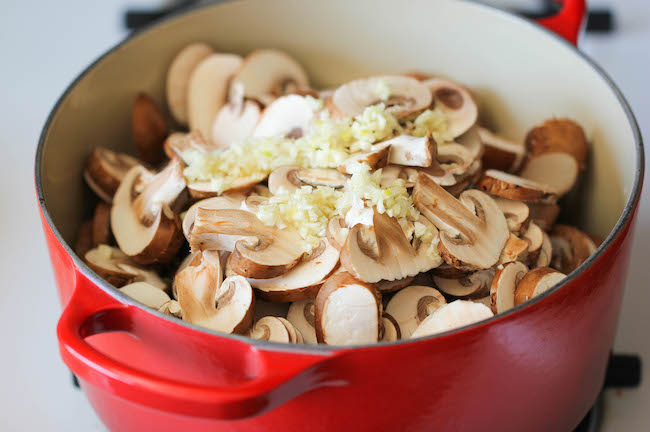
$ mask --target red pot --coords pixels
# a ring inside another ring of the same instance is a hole
[[[218,4],[174,17],[126,40],[96,61],[72,84],[58,102],[43,131],[36,158],[36,183],[44,228],[64,312],[57,327],[61,353],[102,420],[113,431],[312,430],[353,430],[526,431],[570,431],[586,413],[600,390],[617,322],[643,175],[643,151],[639,132],[629,107],[610,79],[583,54],[542,28],[500,11],[468,2],[419,0],[406,3],[371,0],[314,2],[258,0]],[[434,71],[457,79],[473,88],[489,121],[511,136],[521,136],[528,127],[552,115],[573,117],[584,125],[594,143],[590,173],[576,203],[567,213],[589,231],[607,238],[595,254],[560,285],[532,301],[484,322],[422,340],[359,347],[287,346],[210,332],[141,307],[104,282],[73,253],[70,244],[91,200],[80,176],[84,160],[95,144],[123,150],[129,149],[129,105],[135,93],[143,90],[162,98],[164,74],[173,54],[187,42],[206,39],[224,50],[243,53],[258,47],[283,47],[304,63],[317,84],[325,86],[371,72]],[[584,0],[567,0],[562,14],[543,23],[575,43],[585,8]]]

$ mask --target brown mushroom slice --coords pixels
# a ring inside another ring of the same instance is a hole
[[[343,174],[351,174],[348,170],[349,166],[354,163],[365,163],[373,170],[379,169],[387,165],[391,145],[383,143],[378,144],[372,145],[369,151],[354,154],[347,159],[340,165],[336,168]]]
[[[143,187],[142,191],[134,196],[136,181],[149,173],[142,167],[136,167],[129,171],[122,182],[115,195],[111,213],[111,227],[116,240],[121,250],[140,264],[161,263],[168,263],[173,259],[183,242],[183,237],[178,216],[173,213],[169,206],[185,188],[185,183],[181,170],[180,162],[173,160],[162,171],[151,178]]]
[[[127,268],[123,268],[118,264],[132,263],[131,259],[119,249],[106,245],[101,244],[85,253],[83,258],[90,268],[112,285],[119,287],[133,282],[136,275]]]
[[[178,301],[172,299],[164,304],[157,310],[166,315],[177,317],[182,319],[182,310]]]
[[[391,342],[396,341],[401,339],[401,332],[399,326],[394,318],[388,313],[383,313],[380,324],[379,338],[378,338],[380,342]]]
[[[309,344],[317,344],[315,325],[315,307],[313,298],[292,303],[287,314],[287,319],[302,335],[305,342]]]
[[[561,210],[560,206],[556,203],[527,203],[530,210],[530,220],[538,225],[543,231],[550,231],[555,223]]]
[[[544,240],[544,232],[540,229],[538,225],[533,222],[531,222],[526,230],[523,235],[523,240],[528,241],[528,253],[526,261],[530,264],[537,262],[537,260],[541,251]]]
[[[253,135],[257,137],[286,137],[295,139],[304,136],[306,132],[314,121],[315,115],[312,103],[306,98],[296,95],[286,95],[275,100],[265,108],[255,129]]]
[[[296,178],[303,184],[316,187],[317,186],[324,186],[338,189],[344,187],[348,179],[347,176],[334,169],[314,168],[299,168],[295,173]]]
[[[132,139],[138,152],[139,157],[144,161],[153,165],[160,163],[164,157],[163,148],[164,143],[169,131],[166,119],[162,111],[151,97],[143,93],[141,93],[136,96],[132,109]]]
[[[273,195],[277,194],[280,189],[290,192],[300,189],[302,182],[296,177],[296,173],[300,168],[296,166],[284,166],[276,169],[268,176],[268,186],[270,191]]]
[[[419,211],[440,230],[440,241],[438,245],[438,249],[443,259],[450,265],[465,270],[477,270],[490,268],[497,262],[510,234],[505,217],[497,205],[488,195],[476,190],[470,190],[463,192],[457,200],[425,174],[421,174],[418,178],[413,194],[415,204]]]
[[[205,153],[212,151],[217,148],[205,141],[202,134],[198,131],[194,131],[189,133],[175,132],[170,134],[165,141],[163,145],[165,153],[169,159],[182,159],[183,153],[190,149]]]
[[[97,204],[95,208],[92,224],[92,243],[95,247],[101,244],[109,244],[111,240],[110,221],[110,205],[102,201]]]
[[[162,290],[145,282],[135,282],[119,288],[119,291],[136,301],[146,306],[157,310],[162,307],[162,305],[170,301],[170,297]]]
[[[263,173],[255,173],[245,177],[239,177],[220,190],[215,189],[211,181],[200,181],[188,183],[187,186],[191,196],[196,199],[208,198],[219,195],[225,192],[235,192],[250,189],[266,179],[267,175]]]
[[[411,338],[418,338],[432,335],[448,331],[491,318],[493,314],[490,308],[480,303],[463,300],[456,300],[438,309],[424,320],[411,335]]]
[[[241,69],[233,79],[233,85],[239,84],[243,85],[245,98],[256,100],[268,106],[275,99],[297,89],[309,88],[308,76],[302,66],[294,59],[282,51],[270,49],[260,49],[252,52],[245,59]]]
[[[437,154],[437,145],[429,133],[423,137],[418,137],[407,135],[400,135],[394,138],[382,142],[382,144],[389,144],[390,147],[388,159],[388,163],[407,166],[426,167],[431,166],[435,159]]]
[[[261,118],[261,110],[259,104],[253,101],[244,99],[242,86],[232,86],[231,91],[230,100],[218,111],[212,127],[212,141],[217,148],[226,149],[235,143],[240,142],[248,137],[252,136]]]
[[[519,175],[524,178],[543,184],[546,184],[557,190],[559,196],[563,196],[573,187],[577,180],[579,171],[578,163],[574,157],[566,153],[559,153],[546,153],[530,158],[522,170]]]
[[[437,289],[427,286],[420,286],[414,285],[405,288],[396,293],[391,299],[386,307],[386,313],[391,315],[395,320],[401,332],[401,338],[408,339],[420,324],[423,321],[436,310],[446,304],[445,298]]]
[[[182,225],[184,234],[187,240],[190,241],[191,234],[194,224],[197,212],[199,208],[212,209],[240,209],[245,199],[245,196],[241,194],[232,194],[230,195],[225,195],[204,199],[193,204],[187,211],[183,219]],[[225,250],[232,251],[232,247],[227,247],[227,245],[233,245],[236,240],[241,239],[241,237],[231,238],[223,236],[218,237],[224,237],[224,247],[216,247],[215,250]]]
[[[519,233],[529,220],[530,212],[529,205],[521,201],[517,201],[499,197],[493,197],[493,199],[505,216],[509,230],[513,233]]]
[[[241,69],[243,61],[239,55],[215,53],[205,57],[192,71],[188,85],[188,118],[191,131],[198,130],[205,138],[212,137],[212,126],[217,114],[227,101],[230,79]]]
[[[476,123],[478,115],[478,110],[477,105],[468,91],[460,85],[447,80],[436,78],[432,78],[421,83],[427,87],[431,93],[433,98],[432,102],[433,106],[441,108],[446,113],[449,134],[453,137],[458,137],[467,131]]]
[[[589,150],[589,146],[583,128],[573,120],[562,118],[556,118],[546,121],[541,125],[530,130],[525,139],[526,146],[530,157],[532,158],[545,153],[556,152],[568,153],[576,159],[580,168],[584,169]]]
[[[461,193],[473,187],[481,176],[483,171],[482,172],[481,161],[479,160],[475,160],[464,175],[456,177],[456,184],[448,186],[443,186],[445,190],[455,197],[459,197]]]
[[[198,250],[213,250],[216,242],[213,234],[239,235],[247,237],[236,242],[230,258],[232,267],[237,274],[250,278],[267,279],[282,275],[298,264],[308,247],[298,233],[287,229],[282,230],[263,224],[254,214],[243,210],[208,209],[198,208],[195,223],[190,236],[190,245],[193,251]]]
[[[524,145],[515,143],[497,135],[485,128],[479,126],[478,131],[479,135],[484,145],[484,152],[482,158],[482,162],[485,169],[495,169],[507,172],[517,172],[525,158],[526,154],[526,149]]]
[[[566,274],[571,273],[592,255],[598,248],[590,236],[574,227],[559,224],[554,226],[550,236],[553,252],[552,267]]]
[[[546,267],[541,267],[528,271],[517,285],[515,291],[514,304],[516,306],[548,290],[566,278],[566,275],[554,269]]]
[[[105,202],[112,203],[113,197],[123,179],[128,171],[134,167],[141,165],[137,159],[122,153],[117,153],[102,147],[95,147],[88,158],[86,164],[83,176],[89,187]]]
[[[315,328],[318,342],[333,345],[350,345],[374,343],[378,341],[381,316],[381,295],[372,285],[358,280],[346,272],[333,275],[327,280],[318,293],[315,303]]]
[[[411,276],[413,277],[408,277],[401,279],[390,281],[383,280],[376,283],[376,287],[382,294],[386,294],[396,292],[410,285],[414,281],[415,277]]]
[[[475,168],[474,163],[480,164],[479,160],[475,160],[470,150],[459,144],[454,143],[441,146],[438,150],[436,163],[430,167],[418,169],[418,172],[426,174],[439,185],[447,187],[452,187],[457,185],[463,181],[471,171]]]
[[[337,267],[339,260],[339,251],[331,245],[327,240],[323,239],[320,245],[314,249],[310,255],[306,255],[296,266],[279,276],[267,279],[248,279],[252,287],[256,289],[260,297],[271,302],[291,302],[315,298],[320,287],[327,278]]]
[[[344,245],[349,233],[349,229],[346,224],[344,219],[339,216],[335,216],[329,220],[327,228],[327,238],[330,244],[331,245],[340,251]]]
[[[190,78],[195,68],[207,57],[211,55],[214,51],[210,46],[204,43],[192,43],[183,48],[174,58],[168,70],[166,80],[166,91],[167,105],[172,115],[177,122],[181,124],[186,125],[188,121],[188,90]]]
[[[546,232],[543,232],[543,239],[539,254],[538,253],[537,259],[535,263],[535,267],[546,267],[550,265],[552,258],[552,244],[550,238]]]
[[[529,242],[511,233],[502,251],[497,264],[504,264],[516,261],[523,261],[527,259],[529,248]]]
[[[546,203],[557,201],[558,191],[550,185],[544,184],[500,171],[496,170],[487,170],[478,181],[476,187],[490,194],[509,199],[535,203],[541,202]]]
[[[489,288],[495,273],[494,269],[487,269],[472,273],[464,277],[451,279],[433,275],[433,282],[436,288],[446,295],[459,298],[463,298],[467,297],[472,299],[484,297],[489,292]]]
[[[264,340],[281,343],[291,343],[291,334],[289,329],[279,317],[271,316],[266,316],[257,321],[250,330],[248,336],[253,339],[260,340]]]
[[[405,188],[410,188],[414,187],[419,171],[415,168],[393,165],[387,165],[386,167],[382,168],[380,182],[380,186],[385,187],[390,186],[397,180],[403,180]]]
[[[74,246],[74,251],[78,256],[83,258],[87,252],[93,248],[93,221],[89,220],[82,223],[78,230],[76,240]]]
[[[378,76],[369,78],[352,81],[345,84],[336,89],[331,99],[330,110],[334,117],[355,117],[363,113],[366,107],[380,103],[384,103],[388,112],[398,119],[402,119],[416,114],[427,108],[431,104],[432,98],[431,93],[427,87],[415,79],[403,76]],[[386,86],[390,93],[387,99],[383,93]]]
[[[490,290],[491,306],[492,312],[496,314],[505,312],[515,306],[515,290],[520,281],[528,271],[528,267],[520,261],[506,263],[502,268],[497,271],[492,282]]]

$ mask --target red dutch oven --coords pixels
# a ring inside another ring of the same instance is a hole
[[[600,68],[563,39],[537,25],[490,7],[459,1],[332,0],[324,2],[250,0],[216,4],[175,16],[127,39],[90,65],[69,87],[52,112],[42,134],[36,157],[36,185],[47,243],[64,311],[57,328],[61,354],[103,422],[113,431],[322,430],[554,431],[570,431],[588,411],[600,390],[617,323],[643,176],[643,149],[637,125],[623,96]],[[463,82],[475,91],[484,119],[507,136],[522,137],[529,127],[554,115],[572,117],[584,126],[593,144],[588,174],[576,195],[567,201],[564,218],[605,239],[597,252],[560,285],[525,304],[481,323],[424,339],[367,346],[343,347],[274,344],[205,330],[145,308],[124,296],[88,268],[70,247],[93,198],[81,181],[84,161],[94,145],[129,151],[130,104],[136,92],[145,91],[163,101],[164,74],[174,54],[186,44],[200,39],[224,51],[245,53],[255,48],[276,47],[288,51],[305,65],[316,85],[325,87],[374,72],[399,73],[408,70],[430,71]],[[561,14],[540,22],[575,44],[585,11],[585,0],[566,0]]]

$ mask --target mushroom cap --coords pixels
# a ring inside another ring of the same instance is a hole
[[[306,343],[311,344],[317,344],[315,325],[315,307],[313,298],[291,303],[287,316],[287,320],[301,333]]]
[[[557,203],[527,203],[530,211],[530,220],[538,225],[543,231],[550,231],[558,218],[561,208]]]
[[[299,138],[303,136],[312,124],[315,118],[315,114],[312,103],[307,98],[292,94],[278,98],[265,108],[254,131],[253,135],[257,137],[282,137]]]
[[[217,148],[226,149],[232,145],[252,136],[261,118],[261,110],[259,104],[253,101],[245,101],[243,98],[243,89],[238,86],[234,86],[230,89],[241,89],[235,95],[231,95],[229,102],[222,107],[218,112],[212,126],[212,141]]]
[[[542,246],[544,241],[544,232],[540,229],[538,225],[533,222],[531,222],[526,230],[523,235],[523,239],[528,242],[528,255],[527,259],[530,264],[536,262]]]
[[[242,194],[233,194],[229,195],[225,195],[204,199],[195,203],[188,209],[183,218],[182,226],[184,234],[187,240],[190,241],[192,229],[196,218],[196,214],[199,208],[212,209],[240,209],[246,197]],[[232,247],[228,248],[213,247],[217,250],[227,250],[232,251]],[[241,238],[238,235],[232,243],[234,248],[234,241],[235,241]]]
[[[299,168],[295,173],[296,178],[303,184],[315,187],[318,186],[324,186],[331,187],[336,189],[344,187],[348,179],[348,177],[335,169],[319,168]]]
[[[156,287],[144,282],[135,282],[130,284],[126,285],[119,289],[120,292],[144,305],[157,310],[164,304],[171,300],[165,292]]]
[[[456,300],[439,308],[422,322],[412,334],[410,338],[418,338],[448,331],[475,323],[492,317],[493,313],[488,307],[480,303],[463,300]]]
[[[385,312],[394,318],[400,330],[402,339],[408,339],[420,324],[423,321],[436,310],[447,303],[444,297],[437,289],[427,286],[420,286],[414,285],[405,288],[396,293],[387,304]]]
[[[589,146],[583,128],[573,120],[562,118],[555,118],[546,121],[541,125],[530,130],[525,139],[526,146],[530,157],[534,157],[544,153],[555,152],[563,152],[572,155],[578,163],[581,169],[584,168],[589,150]]]
[[[513,142],[506,139],[493,133],[489,130],[479,126],[478,131],[479,135],[484,145],[484,153],[482,158],[482,162],[485,169],[495,169],[507,172],[517,172],[526,156],[526,147],[522,144]]]
[[[546,267],[550,265],[552,258],[552,243],[549,236],[546,232],[543,232],[543,239],[542,244],[534,267]]]
[[[566,275],[553,269],[546,267],[542,267],[533,269],[526,273],[516,286],[514,300],[514,304],[518,305],[546,291],[564,279]]]
[[[527,204],[521,201],[517,201],[499,197],[492,197],[505,216],[509,230],[513,233],[518,233],[529,223],[530,208]]]
[[[135,99],[132,108],[132,138],[138,152],[139,157],[146,162],[154,165],[160,163],[164,157],[163,144],[169,132],[166,119],[162,111],[154,100],[148,95],[140,92]]]
[[[490,290],[491,308],[493,313],[502,313],[515,306],[515,290],[520,281],[528,271],[528,267],[522,262],[517,261],[505,264],[502,268],[497,271],[492,282]]]
[[[401,332],[399,326],[394,318],[390,314],[384,313],[381,318],[379,340],[381,342],[392,342],[401,339]]]
[[[555,225],[550,235],[553,253],[552,266],[563,273],[568,274],[573,271],[591,256],[598,248],[590,236],[576,228],[571,226],[559,224]]]
[[[122,180],[128,171],[134,167],[141,165],[138,160],[128,155],[121,153],[117,153],[103,147],[95,147],[88,158],[84,172],[84,178],[89,187],[105,202],[112,203],[113,196],[117,190]]]
[[[430,167],[436,158],[437,152],[437,145],[431,136],[429,132],[425,137],[418,137],[407,135],[400,135],[381,143],[390,145],[388,163],[407,166],[426,167]]]
[[[579,167],[578,163],[574,157],[567,153],[549,152],[530,158],[520,173],[520,176],[529,180],[542,184],[547,184],[557,191],[559,196],[565,195],[574,185],[578,179]]]
[[[495,272],[492,268],[484,270],[478,271],[467,275],[461,278],[445,278],[434,275],[433,280],[434,285],[443,293],[453,297],[466,297],[473,299],[484,297],[488,292],[494,276]]]
[[[331,245],[340,251],[345,243],[349,233],[349,229],[346,224],[345,219],[339,216],[333,216],[329,221],[327,227],[327,238],[330,244]]]
[[[492,195],[496,195],[504,198],[534,203],[542,202],[547,203],[557,201],[558,190],[549,185],[538,182],[496,170],[486,170],[477,183],[478,188]]]
[[[429,89],[432,95],[432,105],[441,108],[447,116],[448,128],[449,134],[453,137],[458,137],[467,131],[476,123],[478,115],[478,108],[470,93],[463,87],[450,81],[438,78],[433,78],[421,82]]]
[[[415,184],[419,172],[417,169],[403,166],[393,165],[388,165],[382,168],[380,181],[380,185],[383,187],[389,186],[399,179],[404,180],[406,188],[412,188]]]

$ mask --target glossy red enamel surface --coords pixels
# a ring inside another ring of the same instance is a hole
[[[539,24],[545,27],[563,37],[573,44],[577,44],[579,35],[585,21],[587,9],[586,0],[564,0],[562,9],[557,15],[537,20]]]

